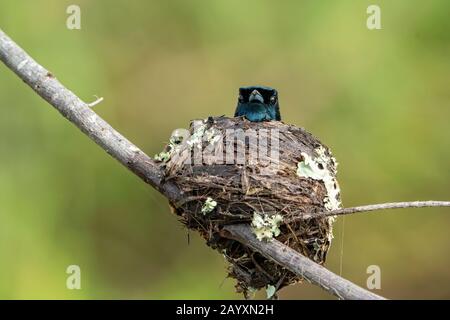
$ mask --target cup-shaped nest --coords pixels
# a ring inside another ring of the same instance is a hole
[[[333,218],[327,217],[314,218],[314,214],[340,208],[339,187],[336,178],[336,162],[329,149],[316,138],[303,129],[277,121],[263,122],[250,122],[242,118],[211,117],[205,120],[193,120],[189,131],[175,130],[166,149],[156,157],[165,169],[165,179],[174,181],[183,193],[182,200],[171,205],[181,221],[187,228],[197,230],[209,246],[221,252],[230,264],[229,276],[237,280],[236,290],[245,294],[272,285],[276,290],[303,279],[238,242],[224,237],[221,231],[227,224],[244,223],[251,224],[254,233],[260,241],[277,240],[320,264],[324,263],[331,243]],[[306,214],[308,218],[302,219]]]

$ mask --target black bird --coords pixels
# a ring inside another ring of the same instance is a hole
[[[243,116],[252,122],[269,121],[275,120],[279,121],[281,120],[278,101],[278,94],[276,90],[270,87],[258,86],[250,86],[248,87],[241,87],[239,90],[238,104],[234,116],[237,117]]]

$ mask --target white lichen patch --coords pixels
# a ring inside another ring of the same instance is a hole
[[[269,299],[273,297],[276,292],[276,290],[275,286],[271,285],[267,285],[266,289],[267,299]]]
[[[205,215],[213,211],[216,206],[217,206],[217,202],[210,197],[208,197],[204,203],[201,209],[201,213],[202,211],[203,215]]]
[[[337,160],[332,156],[330,151],[327,152],[323,145],[314,150],[316,157],[312,157],[305,153],[301,153],[304,160],[298,163],[297,172],[297,176],[309,178],[323,182],[327,192],[327,195],[323,198],[325,209],[329,211],[336,210],[341,207],[340,194],[340,189],[337,181],[335,177],[337,172]],[[328,222],[330,225],[330,232],[328,238],[330,242],[333,238],[333,233],[331,227],[336,217],[329,217]]]
[[[212,127],[204,132],[204,137],[206,141],[210,144],[214,144],[222,139],[221,133],[219,131]]]
[[[186,141],[189,136],[189,131],[185,129],[177,129],[172,132],[172,133],[168,144],[163,151],[159,153],[154,156],[154,160],[162,162],[166,162],[169,161],[173,153],[177,151],[180,147],[182,145],[183,141]]]
[[[191,148],[195,146],[200,149],[202,148],[202,144],[203,136],[206,130],[206,125],[205,121],[200,120],[198,121],[194,121],[193,126],[194,126],[194,130],[191,136],[188,138],[187,143]]]
[[[303,161],[299,162],[297,166],[297,175],[301,177],[311,178],[315,180],[323,180],[327,174],[326,169],[325,171],[324,167],[318,167],[321,163],[315,159],[312,158],[307,154],[303,152],[301,154],[303,158]]]
[[[279,235],[281,231],[280,231],[279,227],[283,219],[281,215],[277,214],[270,216],[266,214],[262,215],[254,211],[252,222],[252,230],[255,235],[259,241],[265,240],[269,240]]]
[[[178,146],[180,145],[189,138],[189,134],[190,135],[188,130],[181,128],[177,129],[175,129],[172,133],[170,139],[170,144],[174,146]]]
[[[154,156],[154,160],[161,162],[167,162],[170,158],[170,152],[162,151]]]
[[[202,142],[205,141],[209,144],[214,144],[222,139],[221,133],[213,127],[207,129],[207,119],[203,120],[197,120],[193,122],[193,126],[194,130],[191,136],[187,139],[187,143],[191,148],[195,146],[200,149],[202,149]]]
[[[304,160],[298,163],[297,171],[297,175],[301,177],[309,178],[323,182],[325,186],[327,193],[324,199],[325,208],[330,211],[339,209],[341,205],[340,198],[340,191],[338,183],[335,177],[337,163],[333,156],[327,154],[326,150],[322,145],[314,150],[317,156],[314,158],[305,153],[301,153]]]

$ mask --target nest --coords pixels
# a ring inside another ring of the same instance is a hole
[[[224,226],[236,223],[251,223],[254,232],[261,241],[269,241],[274,238],[320,264],[324,264],[331,243],[333,218],[292,219],[306,214],[311,214],[339,208],[340,204],[339,188],[336,179],[336,162],[328,148],[312,135],[303,129],[277,121],[253,123],[241,118],[211,117],[206,120],[196,120],[191,123],[189,133],[175,130],[164,152],[157,156],[165,170],[165,179],[174,181],[183,193],[183,200],[172,205],[181,222],[189,229],[198,231],[208,245],[222,253],[229,263],[228,276],[237,280],[236,289],[247,297],[254,290],[274,286],[275,291],[303,279],[235,240],[222,237],[221,232]]]

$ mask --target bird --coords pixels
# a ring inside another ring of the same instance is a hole
[[[249,86],[239,88],[239,93],[237,106],[235,112],[234,117],[244,117],[251,122],[272,121],[281,121],[278,98],[278,91],[272,88],[264,86]]]

